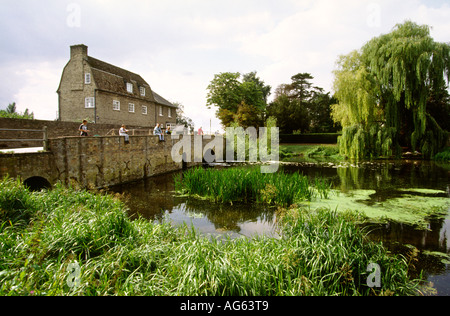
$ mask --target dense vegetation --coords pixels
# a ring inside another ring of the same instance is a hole
[[[403,147],[422,153],[425,158],[431,158],[444,148],[448,139],[448,126],[450,119],[450,107],[448,89],[448,84],[450,77],[450,44],[435,42],[430,35],[430,27],[408,21],[395,27],[391,33],[372,39],[358,51],[353,52],[339,59],[334,84],[335,96],[339,102],[334,106],[333,113],[335,121],[341,123],[344,129],[340,142],[341,154],[357,159],[399,156]]]
[[[268,98],[271,93],[271,87],[267,85],[253,72],[242,76],[242,81],[240,73],[227,73],[216,74],[208,87],[207,106],[217,108],[216,115],[224,127],[239,126],[246,128],[253,127],[257,128],[266,125],[269,118],[276,119],[281,132],[286,134],[311,132],[316,133],[323,133],[336,132],[340,128],[339,124],[335,124],[331,117],[331,105],[337,102],[321,88],[313,86],[311,80],[315,78],[310,73],[302,73],[292,76],[292,83],[280,85],[276,90],[274,101],[269,103]]]
[[[438,161],[449,162],[450,162],[450,147],[446,147],[442,152],[439,152],[436,156],[435,154],[434,160]]]
[[[304,201],[310,201],[316,196],[323,197],[327,197],[331,185],[324,180],[316,179],[313,184],[306,176],[297,173],[291,174],[279,173],[264,174],[260,172],[260,168],[235,168],[219,170],[213,169],[194,168],[185,172],[182,177],[176,176],[175,178],[176,190],[184,194],[194,195],[204,197],[220,203],[247,202],[254,202],[285,207]]]
[[[67,189],[59,185],[49,192],[31,193],[17,180],[3,179],[0,184],[0,295],[244,295],[404,295],[417,294],[417,283],[408,279],[408,265],[405,259],[388,255],[382,246],[366,240],[365,235],[353,222],[355,214],[340,216],[325,210],[315,212],[295,210],[286,211],[281,218],[281,239],[261,237],[252,239],[222,240],[203,236],[187,227],[174,228],[169,224],[157,224],[141,219],[132,221],[128,218],[124,204],[111,196]],[[367,267],[371,262],[381,265],[381,288],[370,288],[366,285],[368,276]],[[78,275],[74,271],[73,266],[79,267]]]
[[[331,115],[331,107],[336,101],[331,95],[319,87],[313,86],[312,80],[315,79],[310,73],[300,73],[291,77],[291,83],[281,85],[276,89],[274,101],[268,104],[266,116],[276,118],[281,132],[287,134],[314,133],[331,133],[340,130],[340,124],[334,124]]]

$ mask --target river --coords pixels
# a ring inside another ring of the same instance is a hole
[[[437,295],[450,296],[450,164],[442,164],[425,161],[381,161],[356,164],[350,163],[306,161],[301,159],[282,164],[281,169],[287,172],[299,171],[311,178],[320,177],[328,179],[332,184],[333,192],[337,192],[336,196],[327,200],[324,205],[334,209],[339,205],[381,217],[383,221],[375,220],[366,227],[372,240],[382,242],[393,252],[407,256],[415,268],[410,273],[416,277],[421,270],[425,278],[431,283]],[[113,187],[110,191],[123,194],[132,217],[140,216],[156,222],[169,221],[175,225],[192,225],[201,233],[216,236],[226,235],[232,238],[247,237],[262,235],[278,238],[276,209],[254,205],[221,205],[191,198],[177,196],[174,192],[174,176],[181,176],[182,172],[177,172],[147,179],[143,181]],[[438,205],[440,209],[436,214],[432,212]]]

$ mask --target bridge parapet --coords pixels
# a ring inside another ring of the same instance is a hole
[[[172,147],[178,141],[167,136],[165,142],[160,142],[158,136],[130,136],[130,143],[126,145],[124,137],[116,136],[106,136],[102,137],[69,137],[48,139],[49,152],[22,154],[6,154],[0,155],[0,177],[7,175],[14,177],[20,177],[25,181],[31,178],[40,178],[47,180],[52,185],[60,181],[65,184],[81,188],[102,188],[114,185],[141,180],[156,175],[183,169],[183,165],[172,160]],[[196,164],[189,163],[188,167]]]

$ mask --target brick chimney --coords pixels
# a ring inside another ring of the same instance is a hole
[[[82,45],[75,45],[70,47],[71,49],[71,59],[78,58],[87,58],[88,54],[88,48],[86,45],[80,44]]]

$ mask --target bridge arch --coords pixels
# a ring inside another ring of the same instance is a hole
[[[44,189],[50,189],[52,186],[48,180],[42,177],[38,176],[34,176],[29,178],[24,181],[24,185],[30,189],[32,191],[40,191]]]

